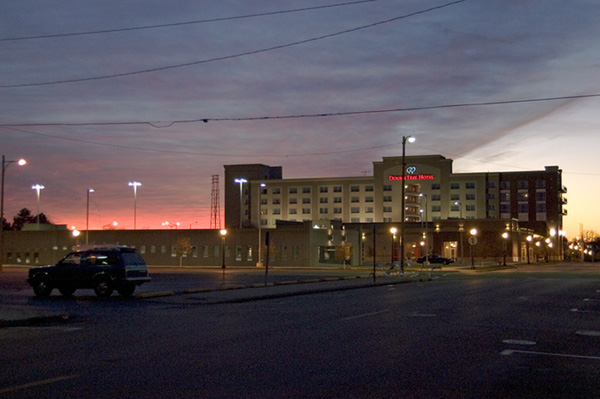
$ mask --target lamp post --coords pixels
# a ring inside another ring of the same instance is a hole
[[[3,234],[4,220],[4,191],[5,173],[8,166],[13,163],[16,163],[20,166],[26,165],[27,161],[23,159],[16,161],[12,160],[8,161],[5,158],[5,154],[2,157],[1,190],[0,193],[0,272],[2,268],[4,257]]]
[[[526,238],[526,242],[527,260],[527,264],[530,264],[530,243],[532,242],[533,238],[531,235],[528,235]]]
[[[262,191],[266,184],[262,182],[259,187],[258,198],[258,222],[257,220],[258,226],[258,260],[256,266],[261,267],[263,266],[262,259],[262,233],[261,229],[262,223]]]
[[[474,256],[474,252],[473,248],[477,243],[477,237],[478,232],[476,228],[471,228],[470,233],[471,237],[469,237],[470,250],[471,260],[471,268],[475,270]]]
[[[425,239],[425,249],[424,253],[425,257],[425,264],[427,264],[428,260],[428,243],[427,224],[428,215],[427,210],[427,195],[423,193],[420,193],[419,196],[425,200],[424,212],[424,216],[425,222],[423,230],[423,235]]]
[[[222,264],[221,266],[223,275],[223,279],[224,279],[225,273],[225,267],[226,269],[225,260],[225,238],[227,234],[227,230],[226,229],[222,229],[221,228],[220,233],[222,240],[221,244],[222,260]]]
[[[503,240],[503,266],[506,266],[507,246],[507,241],[509,237],[509,233],[508,232],[504,232],[501,236]]]
[[[397,228],[395,227],[390,228],[390,230],[392,236],[391,247],[391,260],[392,266],[393,268],[394,258],[394,243],[396,238]]]
[[[92,188],[88,188],[87,193],[86,212],[86,245],[90,244],[89,243],[89,215],[90,197],[90,193],[93,193],[95,190]]]
[[[462,204],[459,200],[454,203],[459,206],[459,221],[460,219],[459,225],[460,241],[461,259],[460,263],[462,264],[464,261],[464,256],[463,237],[464,225],[462,209]]]
[[[36,184],[31,187],[34,190],[36,190],[37,196],[37,228],[38,232],[40,228],[40,217],[39,219],[40,211],[40,192],[45,188],[44,186],[39,184]]]
[[[234,179],[234,183],[239,183],[240,187],[240,201],[239,205],[240,207],[239,226],[240,230],[242,228],[243,212],[243,208],[242,204],[243,200],[243,184],[248,182],[247,181],[247,180],[243,178],[238,178]]]
[[[133,187],[134,195],[134,230],[136,230],[136,213],[137,191],[137,187],[141,186],[141,183],[136,181],[134,181],[127,184],[132,187]]]
[[[403,136],[402,143],[402,175],[401,198],[401,225],[400,248],[400,268],[402,273],[404,273],[404,258],[405,236],[405,192],[406,162],[406,143],[414,143],[417,139],[413,136]]]

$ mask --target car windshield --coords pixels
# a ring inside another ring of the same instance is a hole
[[[125,265],[145,265],[145,262],[141,256],[136,252],[122,252],[122,257]]]

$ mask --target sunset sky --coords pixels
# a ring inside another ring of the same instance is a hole
[[[0,3],[0,151],[9,160],[27,158],[27,166],[10,165],[6,172],[5,215],[10,221],[20,208],[38,209],[34,184],[43,184],[39,208],[52,222],[85,229],[86,191],[90,187],[90,228],[98,229],[116,220],[122,228],[133,228],[133,190],[127,183],[137,180],[137,228],[160,229],[165,221],[182,223],[180,228],[209,228],[212,174],[223,178],[224,164],[257,163],[283,167],[284,178],[356,176],[372,173],[372,161],[401,154],[402,136],[413,135],[418,140],[407,147],[407,155],[439,154],[454,160],[454,172],[541,170],[555,164],[563,170],[563,183],[568,187],[565,227],[569,236],[577,235],[580,229],[600,231],[600,213],[595,209],[600,193],[600,71],[600,3],[596,0],[411,0],[193,1],[124,0],[120,1],[59,0],[50,2],[25,0]],[[221,208],[224,194],[221,181]]]

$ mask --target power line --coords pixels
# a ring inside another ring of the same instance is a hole
[[[112,126],[135,125],[147,125],[157,128],[169,128],[176,124],[187,124],[191,123],[258,121],[330,117],[339,117],[372,114],[394,113],[399,112],[412,112],[428,110],[491,106],[556,101],[592,98],[600,97],[600,93],[578,95],[550,97],[480,102],[446,104],[416,107],[379,109],[371,110],[362,110],[342,112],[305,114],[296,114],[272,116],[238,117],[210,118],[211,117],[170,121],[165,123],[144,121],[89,122],[76,122],[70,123],[66,122],[48,123],[32,123],[0,124],[0,127],[24,127],[47,126]]]
[[[318,6],[310,7],[251,14],[218,18],[180,22],[120,28],[100,30],[77,32],[31,36],[27,36],[7,38],[0,38],[0,42],[11,41],[19,41],[43,39],[57,38],[78,36],[103,34],[121,32],[155,29],[180,26],[220,22],[260,17],[302,12],[330,8],[355,5],[378,1],[380,0],[362,0],[357,1]]]
[[[397,21],[403,19],[437,10],[464,2],[469,0],[457,0],[452,2],[422,10],[385,20],[333,33],[302,40],[251,51],[196,61],[140,70],[92,77],[68,79],[44,82],[0,85],[0,88],[17,88],[41,86],[85,82],[137,75],[174,69],[192,66],[238,58],[272,51],[282,49],[326,39],[354,32]]]

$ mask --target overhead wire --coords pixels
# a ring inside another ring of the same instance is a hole
[[[97,76],[31,83],[21,83],[4,85],[0,85],[0,89],[13,88],[18,88],[53,85],[94,81],[144,74],[186,67],[221,61],[283,49],[351,33],[400,20],[441,9],[464,2],[469,0],[457,0],[437,6],[403,15],[369,24],[315,37],[260,49],[201,60],[158,67],[119,73]]]
[[[360,0],[358,1],[346,2],[326,5],[275,11],[217,18],[170,23],[129,27],[77,32],[51,34],[31,36],[0,38],[0,42],[47,39],[102,34],[144,30],[156,29],[189,25],[210,23],[261,17],[301,12],[354,5],[375,2],[380,0]]]

